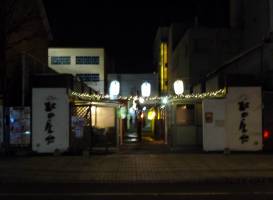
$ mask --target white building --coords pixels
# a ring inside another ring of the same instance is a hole
[[[104,94],[104,81],[105,73],[104,75],[105,63],[105,54],[103,48],[64,48],[52,47],[48,49],[48,66],[59,73],[64,73],[71,74],[78,77],[78,78],[86,83],[90,87],[97,91],[101,94]]]

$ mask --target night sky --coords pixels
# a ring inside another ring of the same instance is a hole
[[[107,56],[116,62],[109,72],[145,73],[155,71],[155,66],[153,66],[153,43],[158,25],[168,25],[172,22],[181,22],[191,24],[194,22],[194,16],[198,15],[200,24],[206,26],[226,26],[228,23],[228,0],[213,0],[163,1],[158,1],[153,5],[149,0],[143,1],[123,1],[122,3],[116,0],[102,0],[98,1],[84,0],[44,0],[54,40],[53,46],[82,47],[105,47]]]

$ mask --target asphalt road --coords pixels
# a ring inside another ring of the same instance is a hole
[[[115,199],[121,200],[126,199],[137,200],[135,199],[148,200],[156,200],[161,199],[165,200],[178,199],[189,200],[196,199],[205,200],[209,199],[212,200],[241,199],[249,200],[273,199],[273,183],[268,183],[252,184],[246,183],[234,184],[180,184],[48,184],[31,184],[0,184],[0,200],[6,199],[13,200],[31,199],[48,200],[63,199],[67,200],[96,199],[102,200]]]

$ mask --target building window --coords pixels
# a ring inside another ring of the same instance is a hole
[[[78,74],[76,75],[81,81],[88,82],[96,82],[100,81],[100,79],[99,74]]]
[[[99,56],[76,56],[76,64],[93,64],[98,65],[99,63]]]
[[[56,65],[67,65],[71,63],[71,57],[69,56],[52,56],[51,59],[51,64]]]

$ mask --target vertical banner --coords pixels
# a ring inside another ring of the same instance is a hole
[[[0,98],[0,147],[3,142],[4,134],[4,121],[3,117],[4,119],[3,115],[4,117],[3,113],[4,109],[3,108],[3,102]]]
[[[226,109],[227,111],[226,122],[226,126],[228,141],[228,145],[231,150],[248,151],[253,151],[262,150],[262,99],[261,101],[262,96],[261,87],[228,87],[227,101],[227,105]]]
[[[41,153],[52,153],[56,150],[64,151],[68,149],[69,145],[69,102],[67,93],[66,88],[33,88],[32,93],[32,150]]]

